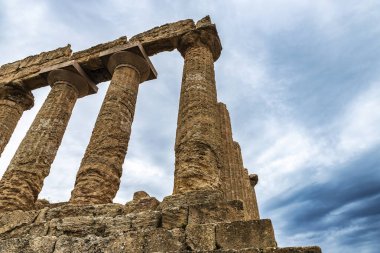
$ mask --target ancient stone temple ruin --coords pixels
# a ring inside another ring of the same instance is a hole
[[[1,66],[0,71],[0,154],[4,149],[23,112],[34,106],[33,90],[50,85],[50,92],[10,163],[0,182],[0,252],[201,252],[310,253],[321,252],[319,247],[278,248],[271,221],[260,217],[254,188],[258,180],[257,175],[250,175],[244,167],[239,144],[233,139],[229,114],[226,105],[217,100],[214,63],[220,56],[222,48],[216,27],[208,16],[195,23],[191,20],[185,20],[157,27],[128,39],[125,37],[78,52],[71,53],[70,45]],[[172,195],[165,197],[162,202],[142,191],[134,193],[133,200],[125,204],[111,203],[119,188],[123,162],[127,153],[139,85],[148,80],[158,77],[149,57],[164,51],[172,51],[177,49],[184,59],[175,147],[174,191]],[[74,188],[69,201],[64,203],[50,203],[38,199],[44,180],[48,175],[76,102],[80,98],[97,93],[97,84],[111,80],[84,156],[78,170]]]

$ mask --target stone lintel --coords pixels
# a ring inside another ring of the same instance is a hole
[[[147,80],[157,79],[157,73],[153,65],[150,60],[141,44],[142,43],[136,42],[134,43],[128,44],[115,47],[104,51],[99,54],[99,57],[105,66],[107,66],[107,64],[110,58],[114,53],[123,52],[131,52],[136,54],[143,58],[147,61],[149,68],[150,72],[148,77]]]
[[[44,77],[45,82],[49,85],[47,82],[47,78],[50,72],[54,70],[61,69],[65,70],[70,71],[79,75],[85,79],[88,85],[88,94],[84,95],[84,96],[93,94],[97,93],[98,89],[98,88],[94,82],[90,79],[86,73],[78,63],[74,60],[62,63],[42,69],[39,74]]]
[[[141,43],[140,46],[144,48],[144,55],[151,56],[166,51],[171,51],[177,48],[180,38],[185,34],[191,31],[209,29],[217,31],[215,25],[211,23],[211,19],[207,16],[196,23],[192,19],[188,19],[166,24],[135,35],[129,40],[124,36],[116,40],[97,45],[93,47],[74,53],[71,50],[70,45],[38,55],[29,57],[12,63],[2,65],[0,68],[0,83],[8,83],[18,79],[23,81],[25,88],[32,90],[40,88],[48,85],[45,78],[39,74],[41,69],[61,63],[74,60],[78,63],[95,84],[111,80],[111,76],[106,67],[98,55],[108,49],[114,50],[123,45],[128,48],[136,45],[136,43]],[[155,72],[152,68],[152,74],[149,79],[154,79]],[[217,53],[214,58],[220,57]]]

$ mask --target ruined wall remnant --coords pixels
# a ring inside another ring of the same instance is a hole
[[[0,252],[180,252],[245,252],[268,253],[321,253],[320,247],[278,248],[271,221],[260,217],[254,188],[258,180],[257,175],[250,175],[244,166],[240,145],[233,139],[231,121],[226,105],[218,101],[214,68],[214,62],[219,58],[222,48],[216,27],[207,16],[196,23],[190,19],[160,26],[134,36],[129,41],[126,36],[73,54],[69,46],[36,55],[0,67],[0,155],[23,113],[34,105],[32,90],[48,85],[52,86],[49,94],[0,181]],[[124,205],[111,203],[119,188],[123,162],[127,153],[139,86],[143,82],[156,78],[157,74],[148,56],[175,49],[184,57],[184,64],[179,107],[175,147],[175,173],[173,194],[164,198],[162,202],[142,191],[136,192],[132,200]],[[111,81],[98,115],[91,138],[79,167],[75,184],[70,200],[63,203],[51,203],[38,199],[45,178],[49,173],[77,99],[96,93],[98,82]]]

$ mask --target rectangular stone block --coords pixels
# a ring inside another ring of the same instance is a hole
[[[162,210],[162,227],[166,229],[181,228],[185,228],[188,223],[188,207],[173,207],[171,208],[167,208]]]
[[[48,221],[54,218],[63,218],[79,216],[92,216],[96,217],[99,216],[114,217],[120,215],[126,214],[126,211],[124,205],[118,204],[91,205],[81,205],[81,206],[69,204],[64,205],[49,209],[46,213],[45,218]]]
[[[94,217],[90,216],[79,216],[75,217],[69,217],[61,219],[54,219],[48,222],[49,226],[49,235],[59,236],[64,235],[68,235],[78,237],[84,237],[88,235],[102,235],[105,230],[105,225],[101,223],[95,223]]]
[[[189,211],[188,224],[203,224],[221,222],[228,222],[232,221],[243,220],[244,216],[243,203],[237,199],[232,201],[215,203],[208,203],[189,206]]]
[[[111,217],[96,217],[94,220],[96,225],[104,228],[103,236],[119,235],[133,230],[132,226],[132,222],[131,218],[125,215],[121,215],[123,216]]]
[[[23,252],[23,249],[28,245],[28,241],[27,239],[19,238],[12,238],[14,239],[0,240],[0,253],[10,253],[15,252],[13,253],[19,252]]]
[[[193,205],[206,203],[212,203],[219,202],[223,200],[223,196],[221,192],[219,191],[209,190],[205,190],[203,191],[195,191],[189,192],[182,194],[178,194],[172,195],[165,197],[163,201],[159,204],[159,209],[163,209],[177,207],[186,207],[190,205]]]
[[[43,236],[47,234],[48,229],[48,225],[43,223],[39,223],[35,224],[31,223],[33,224],[25,224],[18,226],[13,229],[6,232],[0,234],[0,239],[21,238],[29,238],[35,236]]]
[[[95,253],[102,252],[98,249],[105,249],[110,242],[110,238],[104,238],[91,235],[84,237],[73,237],[64,235],[59,237],[55,245],[54,253],[84,253],[82,252],[90,253]]]
[[[265,253],[320,253],[322,252],[320,247],[316,246],[312,246],[310,247],[290,247],[282,248],[270,249],[266,249],[262,252]]]
[[[0,214],[0,235],[7,232],[12,230],[17,227],[30,224],[35,220],[39,213],[39,211],[24,211],[19,210],[11,212],[7,212]]]
[[[246,248],[257,248],[276,247],[277,245],[275,240],[274,233],[271,221],[266,219],[261,220],[247,221],[238,221],[227,223],[221,223],[217,224],[216,229],[216,243],[220,249],[234,249],[236,250]]]
[[[204,224],[200,225],[196,224],[191,224],[186,227],[186,244],[191,250],[196,251],[211,251],[216,249],[215,226],[217,225],[213,224]]]
[[[39,252],[41,253],[54,252],[55,242],[56,244],[57,238],[58,237],[52,236],[44,236],[40,237],[34,237],[34,238],[29,240],[28,250],[24,250],[26,251],[25,252]],[[24,251],[20,251],[23,252],[24,252]]]
[[[146,244],[144,248],[146,252],[179,252],[185,249],[185,234],[183,229],[178,229],[168,230],[161,228],[157,228],[159,229],[152,230],[146,233],[145,240]]]
[[[104,250],[105,253],[143,253],[144,251],[144,245],[145,243],[144,234],[140,232],[133,231],[116,237],[108,243]]]
[[[131,217],[132,224],[131,225],[133,229],[138,230],[145,229],[143,230],[149,229],[153,229],[159,227],[161,223],[161,213],[157,211],[145,211],[139,213],[126,215]]]

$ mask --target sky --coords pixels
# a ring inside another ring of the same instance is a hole
[[[95,1],[0,0],[0,65],[18,60],[28,56],[70,44],[75,52],[125,35],[129,37],[159,25],[189,18],[198,20],[209,14],[217,27],[223,47],[222,55],[215,64],[218,100],[227,104],[231,117],[234,139],[240,143],[245,166],[250,172],[260,175],[256,190],[261,217],[272,219],[278,246],[320,245],[323,252],[334,253],[346,252],[379,253],[380,243],[380,25],[380,0],[354,0],[246,0],[140,1],[121,0]],[[158,78],[140,86],[133,126],[120,189],[114,201],[120,203],[128,202],[135,191],[143,190],[161,200],[172,192],[174,167],[174,146],[183,60],[177,50],[150,57],[158,73]],[[101,83],[97,94],[78,99],[61,146],[39,197],[54,202],[68,201],[74,183],[76,174],[109,83]],[[6,169],[9,162],[51,88],[46,87],[34,91],[35,105],[32,110],[25,112],[0,160],[0,176]]]

